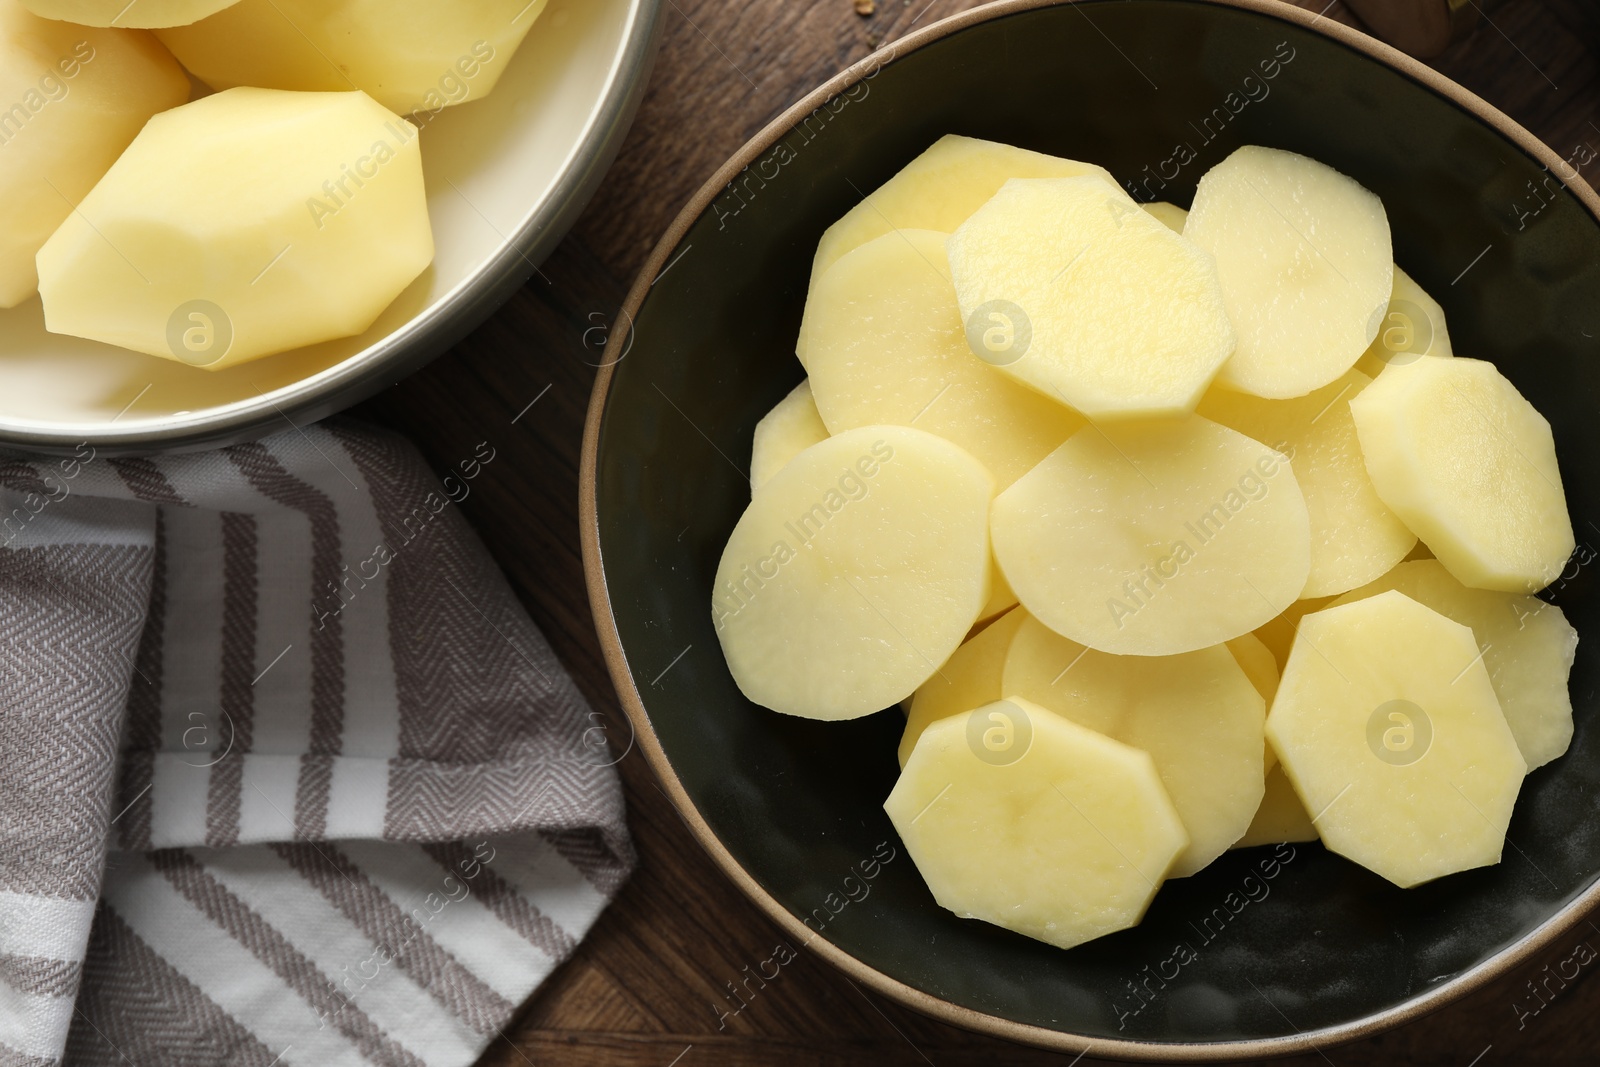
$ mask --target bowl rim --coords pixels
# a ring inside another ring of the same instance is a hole
[[[654,730],[628,663],[611,603],[600,543],[597,486],[599,441],[615,370],[632,341],[632,327],[611,335],[601,360],[586,417],[580,469],[580,528],[586,584],[604,659],[640,748],[678,814],[724,874],[789,936],[804,941],[846,976],[918,1012],[965,1029],[1055,1051],[1119,1060],[1170,1063],[1228,1062],[1312,1052],[1379,1033],[1420,1018],[1473,992],[1533,957],[1579,923],[1600,901],[1600,878],[1529,933],[1446,982],[1385,1008],[1343,1023],[1271,1038],[1206,1042],[1152,1042],[1093,1037],[1005,1019],[925,993],[874,968],[804,926],[741,865],[715,835],[678,778]],[[690,230],[739,172],[757,160],[804,117],[836,95],[913,51],[979,24],[1038,9],[1111,0],[997,0],[913,30],[843,70],[781,112],[714,173],[675,218],[639,272],[618,315],[634,324],[643,302]],[[1555,151],[1505,113],[1441,73],[1367,34],[1279,0],[1180,0],[1189,3],[1241,10],[1295,25],[1363,53],[1476,117],[1551,171],[1562,172],[1563,162]],[[1600,225],[1600,197],[1579,174],[1563,184]]]
[[[581,214],[619,151],[647,86],[663,27],[662,0],[628,0],[620,46],[612,56],[603,91],[594,101],[581,134],[570,147],[548,195],[530,209],[519,227],[503,235],[499,247],[439,300],[378,341],[315,373],[245,401],[230,402],[226,414],[162,417],[156,425],[117,427],[114,420],[92,430],[80,425],[62,430],[0,425],[0,450],[59,453],[85,442],[110,455],[193,450],[250,440],[277,429],[295,429],[363,400],[426,365],[483,322],[528,280]]]

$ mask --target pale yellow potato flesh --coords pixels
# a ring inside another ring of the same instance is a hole
[[[988,339],[986,324],[999,324],[1005,330],[989,358],[1005,373],[1095,420],[1188,414],[1233,351],[1235,340],[1211,257],[1146,212],[1111,181],[1092,175],[1057,179],[1012,179],[950,236],[947,249],[961,316],[969,331]]]
[[[1187,210],[1167,202],[1153,202],[1142,205],[1143,209],[1176,233],[1182,234],[1188,214]]]
[[[1170,655],[1214,646],[1261,626],[1294,603],[1305,583],[1310,561],[1310,519],[1291,464],[1275,450],[1207,419],[1192,416],[1182,420],[1086,427],[995,499],[991,521],[995,556],[1023,606],[1062,636],[1108,653],[1148,656]]]
[[[489,95],[546,5],[544,0],[342,0],[242,0],[190,25],[160,30],[158,36],[196,77],[215,89],[251,86],[302,91],[365,91],[398,115],[437,111]]]
[[[1006,658],[1000,689],[1013,698],[1025,698],[1081,725],[1149,753],[1191,841],[1174,862],[1170,877],[1184,877],[1199,871],[1229,848],[1247,829],[1262,800],[1265,701],[1225,645],[1169,657],[1127,657],[1095,652],[1057,635],[1030,616],[1018,625]]]
[[[239,0],[21,0],[21,4],[40,17],[91,27],[152,28],[184,25],[206,17],[233,4]]]
[[[416,129],[361,93],[294,93],[246,88],[212,95],[155,116],[39,252],[37,260],[47,328],[212,370],[281,351],[360,333],[431,263],[433,248]]]
[[[1294,153],[1257,146],[1243,146],[1201,178],[1183,236],[1213,255],[1229,317],[1238,332],[1237,348],[1217,379],[1235,389],[1274,399],[1302,396],[1335,380],[1351,368],[1373,342],[1393,291],[1393,252],[1385,208],[1378,197],[1330,167]]]
[[[1326,846],[1405,888],[1455,872],[1499,862],[1511,811],[1527,769],[1501,709],[1472,631],[1395,590],[1305,616],[1267,721],[1267,734]]]
[[[1392,364],[1405,364],[1423,356],[1450,357],[1454,355],[1443,308],[1396,264],[1390,303],[1384,314],[1378,333],[1355,367],[1374,379]]]
[[[1466,586],[1519,593],[1537,592],[1559,575],[1576,545],[1549,423],[1491,363],[1465,358],[1425,359],[1391,367],[1350,403],[1368,472],[1380,498],[1426,544],[1448,571]]]
[[[1352,369],[1333,382],[1302,397],[1285,400],[1269,400],[1223,388],[1212,388],[1201,401],[1199,413],[1289,455],[1310,516],[1311,542],[1310,569],[1301,599],[1337,595],[1376,579],[1399,563],[1415,545],[1418,539],[1380,499],[1367,472],[1349,403],[1370,384],[1371,378]]]
[[[1282,768],[1277,766],[1274,759],[1274,768],[1267,773],[1262,803],[1245,833],[1231,848],[1242,848],[1274,843],[1314,841],[1318,839],[1317,829],[1306,812]]]
[[[991,619],[1016,606],[1020,602],[991,554],[990,575],[990,598],[981,611],[979,618],[980,622]]]
[[[1308,613],[1320,610],[1332,603],[1333,596],[1298,600],[1268,622],[1257,628],[1254,633],[1270,651],[1278,665],[1280,671],[1287,662],[1300,621]]]
[[[911,701],[907,722],[898,753],[900,764],[904,766],[923,730],[935,721],[998,701],[1001,697],[1003,671],[1012,640],[1020,626],[1028,617],[1026,611],[1016,610],[1006,614],[963,643],[944,665],[918,688]]]
[[[190,86],[181,69],[150,35],[134,30],[90,29],[34,15],[12,0],[0,0],[0,108],[0,193],[6,208],[5,226],[0,229],[0,308],[15,307],[37,291],[36,254],[54,231],[102,177],[151,116],[186,101]]]
[[[1377,581],[1343,595],[1334,606],[1362,599],[1393,588],[1473,631],[1508,726],[1530,771],[1566,753],[1574,731],[1568,680],[1579,637],[1559,607],[1532,596],[1468,588],[1460,583],[1435,559],[1403,563]]]
[[[1094,173],[1112,181],[1107,171],[1096,165],[1025,150],[1010,145],[958,135],[945,135],[824,232],[813,262],[812,283],[845,253],[894,230],[919,229],[951,233],[1012,179],[1071,177]]]
[[[949,277],[945,234],[926,230],[903,230],[876,238],[842,256],[819,278],[806,305],[803,329],[809,340],[803,362],[821,418],[832,433],[871,424],[911,425],[947,438],[967,450],[988,467],[999,488],[1011,484],[1084,424],[1083,419],[1056,401],[1040,395],[979,358],[969,344]]]
[[[1262,697],[1269,707],[1276,691],[1280,674],[1279,665],[1272,652],[1253,632],[1227,641],[1226,646]],[[1264,744],[1263,760],[1265,771],[1269,773],[1277,766],[1277,755],[1269,744]]]
[[[871,426],[846,431],[801,452],[755,495],[728,540],[717,571],[711,606],[715,627],[732,676],[748,699],[779,712],[815,719],[850,719],[878,711],[909,697],[957,650],[989,596],[987,519],[994,481],[979,461],[944,439],[911,427]]]
[[[807,379],[803,381],[757,423],[754,432],[750,473],[752,492],[758,489],[801,451],[827,438],[829,433],[817,411]]]
[[[1018,697],[935,722],[922,734],[884,807],[937,903],[961,917],[980,919],[1064,949],[1138,924],[1173,861],[1187,843],[1184,828],[1162,786],[1149,755],[1080,726]]]

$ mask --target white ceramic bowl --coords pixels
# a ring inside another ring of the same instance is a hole
[[[211,372],[90,341],[46,333],[38,297],[0,313],[0,448],[52,451],[87,441],[104,452],[143,452],[196,448],[242,440],[325,416],[392,384],[468,333],[521,285],[574,221],[617,151],[645,86],[659,30],[659,0],[552,0],[490,97],[439,113],[422,131],[423,160],[437,254],[431,267],[401,294],[366,333]]]

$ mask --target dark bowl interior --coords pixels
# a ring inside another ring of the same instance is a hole
[[[1192,0],[1089,2],[1006,13],[910,51],[779,139],[687,231],[640,309],[631,346],[615,371],[599,432],[595,487],[600,555],[626,665],[673,771],[719,841],[775,901],[855,959],[915,989],[984,1014],[1099,1039],[1168,1043],[1258,1040],[1338,1026],[1402,1005],[1523,940],[1591,885],[1600,869],[1600,732],[1594,720],[1599,644],[1594,569],[1576,562],[1550,592],[1583,636],[1571,681],[1578,726],[1570,753],[1525,781],[1502,863],[1405,892],[1315,844],[1232,852],[1197,876],[1165,885],[1141,926],[1066,952],[940,910],[907,857],[880,806],[894,783],[901,716],[895,709],[842,725],[795,720],[751,705],[738,692],[721,657],[708,603],[720,550],[750,496],[746,475],[754,423],[804,375],[793,353],[813,250],[823,229],[945,132],[963,133],[1104,164],[1123,181],[1166,172],[1162,197],[1187,206],[1200,176],[1237,146],[1253,142],[1312,155],[1378,192],[1388,209],[1397,261],[1445,306],[1457,353],[1494,361],[1553,424],[1583,562],[1600,541],[1600,483],[1585,477],[1598,452],[1593,420],[1600,394],[1600,226],[1579,200],[1547,177],[1512,135],[1358,48],[1265,13]],[[898,853],[869,883],[859,873],[883,841]],[[1168,962],[1181,942],[1195,955],[1178,969]],[[1291,52],[1267,81],[1260,61]],[[1193,149],[1191,162],[1171,164],[1180,145]]]

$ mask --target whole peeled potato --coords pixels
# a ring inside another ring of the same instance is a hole
[[[196,77],[217,90],[245,86],[308,91],[364,91],[399,115],[440,109],[483,97],[492,90],[547,0],[284,0],[244,0],[194,24],[160,31],[161,39]]]
[[[171,56],[144,31],[89,28],[37,17],[13,0],[0,0],[0,206],[0,308],[16,306],[37,290],[36,252],[120,155],[152,115],[183,103],[191,86]]]

